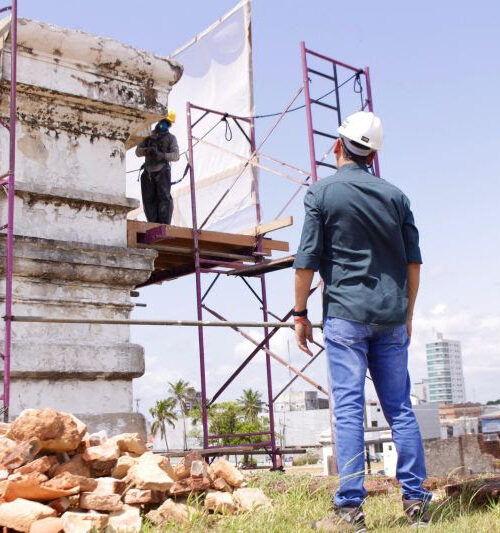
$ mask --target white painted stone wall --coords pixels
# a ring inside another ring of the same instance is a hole
[[[156,252],[126,248],[126,214],[138,206],[138,202],[125,196],[125,153],[167,109],[168,93],[182,74],[182,67],[173,61],[146,53],[112,40],[21,18],[18,27],[18,106],[15,223],[16,244],[15,251],[14,315],[102,318],[128,318],[133,307],[129,291],[149,277]],[[123,325],[16,323],[13,327],[11,418],[27,407],[54,407],[79,414],[95,429],[145,431],[144,417],[132,411],[132,379],[144,373],[143,347],[130,343],[130,327]],[[0,24],[0,118],[8,123],[10,67],[10,20],[5,18]],[[8,131],[0,125],[0,174],[8,169]],[[6,218],[6,203],[4,195],[0,199],[0,221]],[[0,255],[4,255],[3,237],[0,241]]]

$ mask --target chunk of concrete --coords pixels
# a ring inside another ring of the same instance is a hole
[[[98,485],[98,481],[92,478],[72,474],[68,472],[63,472],[43,484],[46,487],[62,490],[68,490],[77,487],[79,487],[81,491],[94,491]]]
[[[118,494],[100,494],[93,492],[84,492],[80,494],[80,507],[83,509],[99,511],[119,511],[123,508],[123,504],[121,500],[121,496]]]
[[[105,495],[112,494],[117,494],[121,495],[124,491],[126,487],[126,482],[122,480],[116,479],[112,477],[103,477],[96,480],[97,484],[96,488],[92,490],[97,494],[101,494]]]
[[[210,488],[211,484],[210,480],[207,478],[196,478],[190,477],[175,482],[170,488],[169,493],[176,496],[187,495],[191,493],[207,491]]]
[[[118,445],[121,452],[127,452],[132,453],[139,456],[147,452],[147,449],[145,441],[139,433],[124,433],[112,437],[109,440],[113,441]]]
[[[68,510],[71,506],[70,501],[70,497],[62,497],[51,501],[47,505],[56,510],[57,514],[61,515]],[[77,500],[76,506],[80,505],[79,504],[79,496],[75,495],[78,501]]]
[[[36,437],[41,441],[41,450],[48,452],[63,452],[74,451],[79,445],[86,431],[86,426],[79,420],[71,414],[57,411],[53,409],[45,408],[47,409],[27,409],[21,412],[17,419],[12,422],[9,430],[7,436],[12,439],[18,441],[24,441]]]
[[[237,488],[233,494],[234,500],[237,505],[239,510],[246,512],[250,511],[256,508],[261,508],[272,509],[272,503],[260,488]]]
[[[198,452],[190,452],[179,461],[173,468],[174,472],[174,479],[179,480],[187,478],[191,475],[191,466],[193,461],[203,461],[202,455]]]
[[[113,469],[111,473],[112,477],[119,479],[124,478],[127,474],[130,468],[137,463],[137,458],[127,455],[122,455],[117,461],[116,465]]]
[[[236,505],[232,495],[228,492],[223,492],[212,490],[210,490],[206,493],[204,505],[206,510],[217,513],[228,514],[232,514],[236,512]]]
[[[108,523],[108,515],[100,513],[85,513],[68,511],[61,516],[64,526],[64,533],[92,533],[104,531],[104,530]]]
[[[16,469],[33,460],[41,449],[41,443],[39,439],[35,437],[33,437],[21,442],[18,442],[16,447],[3,459],[3,466],[9,469]]]
[[[63,521],[57,517],[48,517],[36,521],[32,523],[28,533],[59,533],[63,531],[64,527]]]
[[[233,493],[233,488],[222,478],[217,478],[212,482],[212,486],[214,490]]]
[[[106,533],[140,533],[142,525],[142,520],[139,509],[131,506],[127,506],[118,512],[114,512],[109,515],[108,525],[106,529]]]
[[[220,477],[224,479],[227,483],[233,487],[240,487],[243,483],[245,479],[242,473],[234,466],[225,459],[219,458],[211,465],[213,473],[216,477]]]
[[[105,462],[117,460],[120,456],[120,449],[117,443],[109,440],[103,444],[96,446],[92,446],[86,449],[82,456],[84,461],[91,462],[96,461],[101,462]]]
[[[124,503],[129,504],[135,505],[140,504],[159,503],[161,500],[157,491],[153,491],[148,489],[130,489],[124,494],[123,499]]]
[[[46,505],[21,498],[19,498],[14,501],[0,504],[0,526],[4,526],[22,532],[28,532],[32,524],[38,520],[49,517],[56,517],[56,511],[50,507]]]
[[[182,503],[178,503],[171,499],[167,499],[157,510],[151,511],[146,515],[149,520],[158,526],[162,526],[172,522],[180,525],[184,525],[188,523],[195,512],[194,508]]]
[[[152,452],[147,452],[140,457],[136,464],[132,466],[129,470],[126,478],[127,482],[133,483],[135,488],[156,490],[163,491],[168,491],[174,482],[172,478],[167,472],[167,466],[171,466],[166,458],[159,456],[155,456]]]
[[[18,479],[8,479],[3,496],[4,500],[8,502],[21,498],[37,501],[48,501],[56,499],[60,497],[68,496],[79,492],[80,488],[78,487],[67,490],[56,489],[42,485],[37,477],[47,478],[43,474],[33,473],[31,474],[21,475],[17,474]]]
[[[52,476],[56,476],[62,473],[67,472],[75,475],[89,478],[91,475],[90,467],[87,462],[84,461],[81,454],[77,454],[72,457],[69,461],[59,465],[57,465],[52,469],[48,472]]]
[[[34,472],[42,473],[46,473],[52,468],[59,464],[56,456],[52,455],[53,456],[43,456],[20,467],[14,470],[14,473],[27,474]]]

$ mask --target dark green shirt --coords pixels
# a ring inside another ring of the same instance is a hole
[[[309,187],[304,200],[305,217],[301,240],[293,268],[319,270],[324,283],[324,316],[342,318],[368,324],[392,325],[405,323],[408,304],[407,289],[407,263],[422,263],[419,245],[419,237],[408,198],[396,187],[353,163],[342,166],[334,176],[323,179]]]

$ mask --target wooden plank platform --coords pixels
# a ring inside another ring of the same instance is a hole
[[[149,280],[141,286],[174,279],[195,272],[194,259],[194,247],[192,229],[168,225],[129,220],[127,224],[127,242],[129,248],[147,248],[156,250],[159,254],[155,261],[154,270]],[[262,238],[262,252],[257,254],[258,237],[254,235],[237,234],[202,230],[199,235],[200,254],[202,261],[206,261],[203,267],[230,269],[235,264],[234,270],[243,269],[261,262],[263,258],[271,256],[273,251],[286,252],[290,250],[288,242],[266,238]]]

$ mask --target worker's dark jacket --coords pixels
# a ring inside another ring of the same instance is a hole
[[[334,176],[323,179],[309,187],[304,201],[305,217],[301,240],[293,268],[319,270],[324,282],[324,316],[341,318],[368,324],[379,324],[383,325],[402,324],[406,321],[408,303],[407,288],[407,263],[422,263],[418,241],[419,237],[408,198],[395,186],[353,163],[342,166]]]
[[[175,136],[169,132],[158,134],[154,132],[151,136],[146,139],[139,144],[136,149],[136,154],[139,158],[145,156],[145,169],[149,172],[159,172],[165,165],[179,160],[179,150],[177,140]],[[158,157],[155,157],[144,149],[155,144],[159,152]]]

